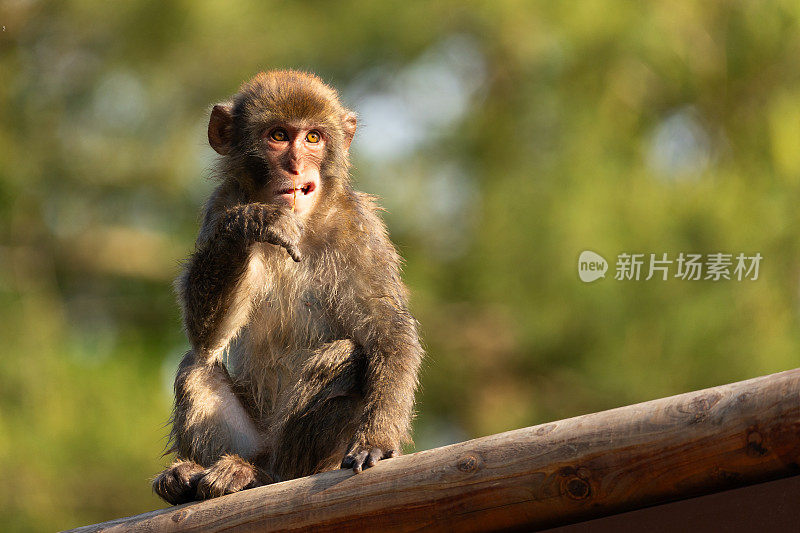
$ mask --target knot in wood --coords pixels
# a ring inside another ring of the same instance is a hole
[[[179,523],[186,518],[188,512],[184,511],[180,511],[172,515],[171,520],[176,523]]]
[[[694,398],[690,403],[687,410],[692,417],[691,423],[702,423],[707,419],[712,408],[719,402],[721,395],[714,392],[710,392],[705,395]]]
[[[747,433],[746,440],[747,444],[746,445],[747,454],[752,457],[761,457],[766,455],[770,452],[763,446],[763,438],[760,432],[753,428],[749,428]]]
[[[457,467],[461,472],[470,473],[476,471],[480,468],[479,460],[474,456],[468,455],[459,459]]]
[[[591,489],[590,485],[587,481],[576,476],[565,479],[562,485],[562,491],[569,497],[576,500],[584,499],[589,497],[591,493]]]

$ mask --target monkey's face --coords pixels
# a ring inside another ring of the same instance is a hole
[[[284,122],[273,125],[265,130],[262,136],[263,155],[270,169],[269,192],[277,203],[284,203],[292,208],[297,214],[303,215],[312,212],[319,195],[321,182],[320,172],[325,151],[326,140],[322,129],[299,122]]]
[[[341,105],[335,91],[314,76],[294,71],[274,71],[267,73],[260,73],[244,85],[233,100],[213,106],[209,122],[208,135],[210,144],[219,154],[230,158],[228,172],[237,177],[248,191],[250,201],[284,204],[294,209],[297,214],[305,216],[324,205],[323,199],[332,197],[348,179],[349,147],[355,133],[357,121],[356,116]]]

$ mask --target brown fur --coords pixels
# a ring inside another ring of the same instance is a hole
[[[177,283],[187,334],[192,346],[180,366],[175,384],[176,398],[171,439],[179,460],[155,478],[154,490],[171,503],[216,496],[260,484],[312,474],[344,465],[358,471],[396,453],[409,440],[413,403],[422,351],[414,318],[408,312],[406,290],[400,278],[400,258],[389,240],[373,197],[351,189],[347,146],[355,127],[355,116],[341,105],[335,92],[315,76],[294,71],[262,73],[243,85],[232,101],[216,107],[209,134],[212,145],[226,142],[218,170],[221,183],[208,201],[195,251]],[[267,191],[272,171],[258,149],[260,136],[267,126],[286,121],[309,124],[323,132],[327,141],[320,172],[321,190],[313,211],[303,217],[275,204]]]

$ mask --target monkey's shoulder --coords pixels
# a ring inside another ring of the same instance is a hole
[[[385,253],[387,248],[394,249],[390,239],[386,225],[381,216],[385,210],[379,203],[379,198],[371,194],[359,191],[352,191],[348,198],[349,202],[347,211],[352,215],[345,218],[345,231],[349,233],[352,238],[344,241],[360,249],[364,246],[375,249],[381,253]]]

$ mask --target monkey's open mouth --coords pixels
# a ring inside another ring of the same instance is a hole
[[[278,191],[277,194],[281,196],[285,195],[290,196],[294,195],[296,190],[297,195],[307,195],[313,192],[316,187],[316,183],[310,182],[301,186],[285,188]]]

